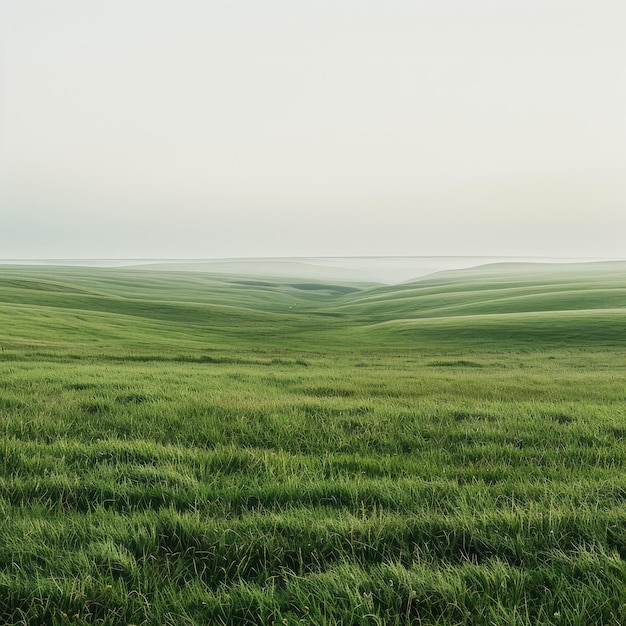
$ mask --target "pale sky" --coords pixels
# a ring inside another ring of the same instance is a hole
[[[5,0],[1,10],[0,87],[0,258],[77,258],[392,255],[481,255],[626,257],[626,2],[620,0],[23,0]]]

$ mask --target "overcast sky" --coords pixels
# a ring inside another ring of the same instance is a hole
[[[513,255],[626,257],[626,2],[619,0],[4,0],[1,18],[0,97],[0,258],[94,257],[212,257],[318,255]]]

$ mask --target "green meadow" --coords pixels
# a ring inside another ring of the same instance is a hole
[[[0,273],[0,624],[198,625],[482,625],[625,625],[626,619],[626,262],[561,265],[494,264],[393,285],[249,273],[231,274],[179,267],[100,268],[2,265]]]

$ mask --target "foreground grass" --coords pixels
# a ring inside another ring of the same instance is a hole
[[[344,290],[299,302],[301,313],[275,311],[285,285],[263,287],[258,308],[217,309],[189,286],[160,283],[159,309],[146,300],[124,309],[126,295],[104,294],[95,308],[39,290],[10,286],[3,293],[0,374],[0,622],[10,624],[569,624],[626,624],[626,434],[620,313],[606,311],[565,313],[537,311],[497,316],[396,321],[358,310],[369,292]],[[48,288],[100,289],[103,277],[77,271],[77,280],[45,275]],[[226,302],[231,287],[221,286],[220,297]],[[343,307],[342,317],[324,316]],[[617,326],[597,324],[609,317]]]

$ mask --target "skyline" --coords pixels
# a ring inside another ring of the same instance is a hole
[[[622,234],[626,229],[626,68],[626,44],[620,31],[626,12],[622,3],[603,0],[597,3],[531,0],[523,5],[480,0],[469,6],[457,0],[377,3],[348,1],[290,3],[272,0],[260,7],[248,1],[230,2],[115,0],[97,7],[74,0],[7,0],[3,10],[0,73],[1,141],[0,258],[203,258],[355,256],[513,256],[620,258],[626,256]]]

